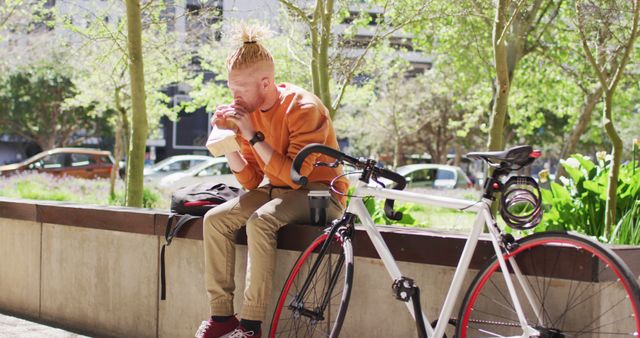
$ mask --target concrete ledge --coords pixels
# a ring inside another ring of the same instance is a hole
[[[36,221],[37,213],[36,206],[38,205],[34,203],[29,203],[25,201],[17,200],[0,199],[0,218],[6,218],[31,221]]]
[[[29,220],[34,220],[39,222],[152,235],[164,236],[169,213],[160,210],[104,206],[92,206],[44,201],[35,201],[0,198],[0,217]],[[378,228],[394,256],[399,261],[455,267],[466,240],[466,235],[443,232],[430,231],[423,229],[380,226]],[[278,249],[300,251],[318,235],[322,232],[322,228],[305,225],[287,225],[278,233]],[[361,257],[378,258],[376,251],[363,229],[357,229],[354,241],[354,254]],[[617,246],[613,249],[624,259],[636,275],[640,274],[640,249],[633,247]],[[488,240],[480,240],[471,263],[471,268],[479,269],[495,254]],[[185,225],[176,237],[198,240],[202,240],[202,219],[196,219]],[[246,232],[242,229],[236,233],[236,244],[246,244]]]
[[[63,205],[43,204],[37,204],[37,221],[44,223],[49,223],[74,226],[79,227],[85,227],[150,235],[154,234],[154,220],[156,212],[149,210],[133,208],[113,207],[105,207],[67,204]]]
[[[159,236],[164,237],[169,213],[161,210],[122,207],[79,205],[80,204],[0,198],[0,218],[17,219],[47,223]],[[384,226],[377,226],[395,258],[399,261],[455,267],[466,241],[466,235],[421,229]],[[306,225],[287,225],[278,232],[278,249],[301,251],[317,236],[322,232],[323,228]],[[379,258],[365,231],[358,227],[354,241],[354,255],[362,257]],[[622,257],[636,275],[640,275],[640,248],[631,246],[617,246],[612,249]],[[479,270],[494,254],[490,242],[480,239],[471,263],[471,268]],[[184,226],[177,235],[178,238],[202,240],[202,219],[195,219]],[[236,233],[236,244],[246,244],[246,232],[242,229]],[[178,220],[174,218],[173,225]]]

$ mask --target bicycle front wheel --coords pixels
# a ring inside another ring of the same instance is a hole
[[[338,337],[347,309],[350,295],[353,276],[353,253],[350,239],[337,234],[331,238],[325,233],[316,238],[312,243],[299,257],[286,281],[278,301],[271,324],[270,337]],[[326,244],[326,251],[320,251]]]
[[[540,337],[636,337],[640,331],[640,292],[637,282],[624,262],[612,251],[585,237],[564,233],[540,233],[520,239],[514,249],[503,255],[509,267],[509,275],[515,286],[517,297],[528,325],[540,332]],[[511,297],[506,286],[505,278],[495,256],[484,269],[480,271],[468,290],[461,308],[457,329],[458,337],[490,337],[521,336],[523,332]],[[510,266],[515,259],[517,270]]]

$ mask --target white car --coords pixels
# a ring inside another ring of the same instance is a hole
[[[407,183],[405,189],[426,188],[447,189],[470,188],[473,186],[472,182],[460,167],[440,164],[412,164],[399,167],[394,171],[405,177]],[[392,182],[385,179],[380,179],[387,187],[391,187]]]
[[[214,184],[221,183],[241,188],[241,186],[232,172],[225,157],[216,157],[218,158],[209,157],[208,161],[197,165],[187,170],[171,174],[160,179],[157,183],[157,187],[166,191],[174,191],[179,188],[198,183],[210,183]]]
[[[187,170],[203,163],[210,163],[214,158],[209,156],[201,155],[175,155],[167,158],[151,166],[144,169],[144,179],[146,183],[157,181],[163,177],[178,172]]]

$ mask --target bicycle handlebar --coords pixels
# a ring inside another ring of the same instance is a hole
[[[297,154],[293,162],[290,175],[293,181],[298,184],[305,186],[308,182],[308,177],[300,175],[300,170],[304,161],[310,154],[315,153],[323,154],[335,159],[339,162],[346,162],[359,169],[370,170],[374,177],[380,177],[388,179],[396,183],[394,190],[403,190],[406,185],[406,180],[403,176],[392,171],[374,166],[372,161],[364,159],[357,159],[323,144],[314,143],[306,146]],[[403,216],[401,212],[397,212],[393,210],[394,200],[386,199],[385,201],[384,210],[387,217],[393,220],[400,220]]]

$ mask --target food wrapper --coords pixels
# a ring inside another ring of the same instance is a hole
[[[214,156],[220,156],[228,154],[235,151],[239,151],[240,147],[236,140],[236,135],[234,131],[227,129],[221,129],[216,126],[214,126],[212,130],[206,143],[206,146],[210,152]]]

